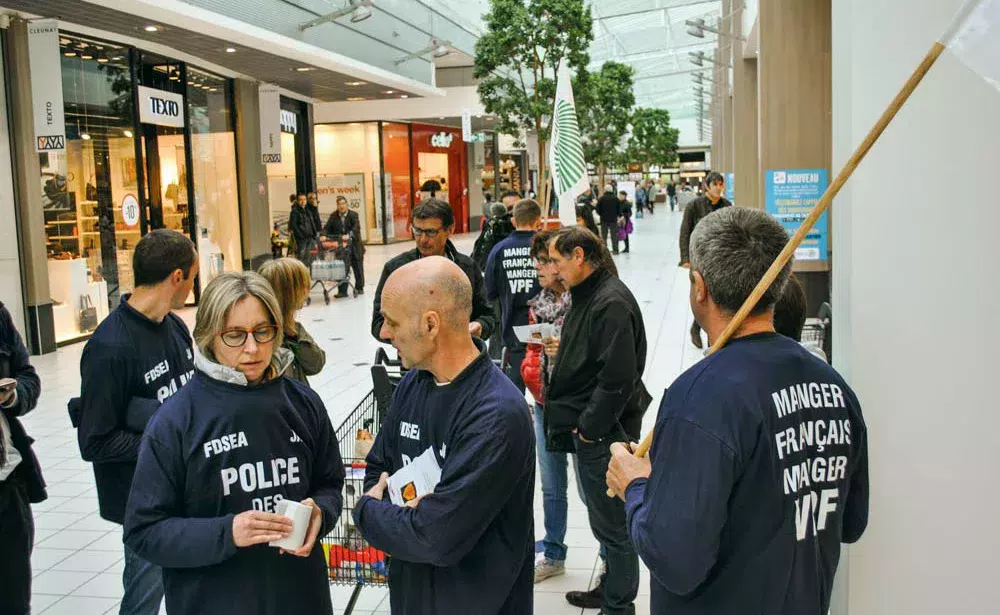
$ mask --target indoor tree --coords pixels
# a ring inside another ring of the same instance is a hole
[[[597,72],[579,74],[574,81],[574,93],[577,98],[577,110],[585,159],[596,166],[599,186],[603,187],[606,169],[625,161],[624,140],[631,122],[634,104],[634,68],[626,64],[610,61],[604,63]]]
[[[639,162],[645,165],[656,165],[662,168],[670,166],[676,163],[679,134],[679,130],[671,127],[669,111],[665,109],[645,108],[636,108],[633,114],[631,135],[628,145],[628,157],[634,162]]]
[[[590,6],[582,0],[490,0],[490,11],[484,16],[485,32],[476,43],[474,76],[479,80],[478,93],[487,113],[497,116],[497,131],[517,137],[525,127],[534,130],[538,138],[539,194],[546,195],[546,146],[550,134],[552,113],[556,91],[556,75],[561,60],[566,57],[571,71],[582,71],[589,60],[587,50],[593,38],[593,24]]]

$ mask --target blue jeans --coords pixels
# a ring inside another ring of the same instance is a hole
[[[567,453],[553,453],[546,450],[543,417],[543,407],[536,403],[534,410],[534,421],[536,436],[536,448],[540,470],[543,499],[543,512],[545,535],[543,542],[545,559],[562,562],[566,560],[567,548],[565,540],[567,528],[568,506],[567,491],[568,487],[567,460]]]
[[[126,545],[124,551],[124,565],[123,579],[124,593],[118,615],[157,615],[164,595],[164,589],[161,568],[142,559]]]

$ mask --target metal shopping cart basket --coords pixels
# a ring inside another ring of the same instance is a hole
[[[829,303],[823,303],[820,307],[816,318],[807,318],[802,331],[801,340],[804,343],[810,343],[823,350],[831,362],[832,361],[831,342],[832,309]]]
[[[365,397],[336,430],[341,456],[345,465],[346,475],[342,514],[336,526],[321,542],[328,565],[328,575],[331,585],[353,585],[354,588],[344,613],[350,615],[354,609],[364,586],[387,586],[389,555],[372,547],[360,534],[353,522],[353,509],[364,492],[365,460],[357,443],[359,430],[367,430],[373,437],[378,431],[380,423],[374,390]]]
[[[311,251],[312,261],[309,266],[312,283],[311,290],[320,287],[326,304],[330,304],[330,291],[343,284],[347,285],[353,292],[353,296],[357,297],[357,290],[348,281],[348,271],[351,258],[351,248],[349,243],[341,244],[337,242],[328,242],[324,241],[322,247]],[[311,303],[311,296],[307,301],[307,305]]]

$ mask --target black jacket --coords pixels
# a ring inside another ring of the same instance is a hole
[[[493,306],[485,299],[484,281],[482,272],[470,257],[458,252],[450,240],[446,243],[445,256],[457,264],[467,275],[472,285],[473,293],[473,307],[471,317],[472,322],[479,322],[482,327],[481,340],[488,340],[498,325],[498,318]],[[395,257],[386,263],[379,281],[374,299],[372,323],[371,331],[374,338],[380,342],[388,343],[379,336],[384,320],[381,314],[381,295],[386,281],[393,272],[403,266],[420,258],[419,250],[415,248]]]
[[[365,250],[359,217],[356,212],[349,210],[342,217],[338,210],[331,214],[323,230],[323,234],[332,239],[339,241],[342,235],[350,235],[351,239],[351,248],[355,255],[359,257],[363,255]]]
[[[41,473],[40,465],[31,448],[34,441],[25,431],[19,419],[35,408],[41,389],[40,380],[35,370],[29,362],[29,355],[21,337],[14,325],[9,311],[0,302],[0,378],[13,378],[17,380],[16,390],[17,404],[13,407],[0,410],[10,426],[12,443],[23,459],[7,480],[17,480],[25,488],[30,503],[39,503],[47,499],[46,485]]]
[[[639,306],[627,286],[607,270],[599,270],[571,290],[572,306],[563,324],[559,349],[546,398],[544,417],[547,449],[552,452],[575,452],[572,430],[577,429],[581,435],[592,442],[607,438],[622,439],[622,430],[632,440],[638,440],[641,429],[642,417],[652,400],[642,381],[647,349],[643,318]]]
[[[298,242],[313,238],[317,235],[318,229],[314,228],[314,223],[311,215],[302,207],[296,204],[292,206],[289,216],[289,230],[293,237]]]
[[[733,205],[723,197],[714,206],[706,196],[702,196],[693,200],[686,206],[679,234],[679,245],[681,257],[680,266],[690,262],[689,246],[691,234],[699,221],[704,217],[724,207]]]
[[[618,197],[611,193],[604,193],[597,202],[597,212],[603,224],[612,224],[616,223],[618,218],[622,215],[622,210],[621,203]]]
[[[307,204],[304,208],[309,217],[315,235],[319,234],[323,228],[323,224],[321,220],[320,214],[317,206],[309,204]]]

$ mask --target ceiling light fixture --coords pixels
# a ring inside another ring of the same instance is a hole
[[[736,39],[742,41],[746,41],[746,37],[734,35],[722,31],[716,27],[708,25],[703,17],[698,19],[691,19],[684,21],[687,28],[687,33],[692,36],[698,38],[705,38],[705,32],[709,32],[730,39]]]
[[[132,138],[134,135],[132,131],[127,129],[123,131],[124,136],[128,138]]]
[[[81,57],[82,59],[87,60],[93,59],[93,55],[87,54],[82,54]]]
[[[309,72],[315,70],[315,68],[313,67],[300,67],[296,68],[296,71],[301,72]]]
[[[421,57],[431,52],[434,58],[440,58],[451,54],[451,42],[446,40],[440,40],[432,36],[428,45],[424,48],[401,57],[395,60],[394,64],[399,65],[413,59]]]
[[[349,14],[351,15],[350,21],[353,23],[358,23],[371,17],[373,13],[371,6],[375,6],[373,0],[348,0],[347,4],[341,8],[337,10],[307,22],[303,23],[298,26],[299,31],[304,31],[310,28],[326,23],[334,21]]]
[[[395,91],[393,90],[385,90],[381,92],[384,94],[389,95],[391,95],[395,93]]]
[[[144,28],[145,31],[150,33],[154,33],[158,31],[159,31],[159,27],[158,27],[154,25],[146,25]]]
[[[367,100],[366,97],[348,97],[347,100],[353,102],[358,101],[362,101]]]
[[[407,99],[408,97],[408,95],[404,94],[399,97],[402,99]]]
[[[236,51],[236,49],[232,47],[227,47],[225,50],[226,53],[235,53]]]
[[[81,139],[86,140],[91,140],[92,136],[87,133],[81,133]]]
[[[352,86],[357,86],[366,85],[367,82],[363,81],[348,81],[350,82],[345,82],[345,85]]]
[[[98,58],[97,61],[99,63],[105,63],[109,62],[109,60],[108,58],[100,57],[102,58]]]
[[[71,51],[67,52],[63,52],[65,53],[63,55],[67,57],[72,57],[76,56],[76,53]]]

